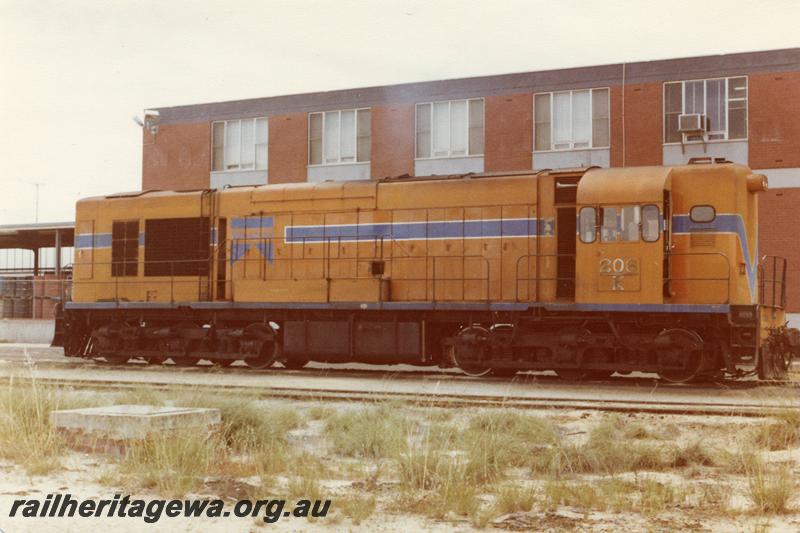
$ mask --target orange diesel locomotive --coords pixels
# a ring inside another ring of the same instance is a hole
[[[669,381],[758,373],[762,378],[781,378],[798,348],[798,331],[785,328],[785,259],[758,256],[756,194],[766,189],[766,177],[728,162],[706,161],[684,166],[570,170],[233,187],[222,190],[147,191],[84,199],[77,204],[73,300],[65,305],[57,324],[57,341],[68,356],[101,357],[118,364],[133,358],[191,366],[203,358],[225,366],[237,360],[261,369],[279,361],[291,369],[315,361],[457,366],[471,376],[549,370],[571,379],[600,378],[633,371],[654,372]]]

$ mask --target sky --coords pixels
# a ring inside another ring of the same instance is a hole
[[[0,0],[0,182],[0,224],[33,223],[37,218],[37,185],[39,222],[71,221],[77,198],[141,188],[142,129],[131,118],[148,108],[408,82],[800,46],[800,0],[723,1],[673,0],[658,2],[639,0],[420,1],[412,0],[337,1],[71,0]]]

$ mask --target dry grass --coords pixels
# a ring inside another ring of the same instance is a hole
[[[212,470],[221,454],[223,442],[215,435],[206,436],[195,431],[154,436],[144,440],[134,442],[120,465],[120,471],[124,481],[129,481],[138,487],[155,489],[159,494],[169,497],[181,497],[187,493],[201,487],[203,478]]]
[[[221,435],[228,447],[234,451],[243,452],[254,450],[259,450],[265,447],[276,447],[285,445],[287,431],[300,427],[300,418],[296,410],[286,408],[270,409],[266,410],[246,401],[224,401],[210,404],[220,409],[222,422]]]
[[[747,495],[757,511],[764,513],[787,513],[789,503],[795,492],[794,482],[789,468],[784,465],[770,467],[762,465],[751,470],[748,474],[748,488]]]
[[[696,440],[685,446],[673,449],[672,466],[677,467],[700,466],[721,466],[723,454],[718,450],[707,445],[700,440]]]
[[[117,404],[154,405],[160,406],[165,404],[167,400],[167,396],[162,392],[155,389],[142,386],[138,386],[130,389],[127,389],[115,395],[115,400]]]
[[[792,448],[800,445],[800,410],[793,408],[786,408],[777,414],[771,422],[758,426],[751,436],[751,440],[756,446],[770,450],[779,450]]]
[[[383,458],[395,455],[398,449],[403,447],[407,433],[407,420],[397,414],[397,410],[384,406],[350,410],[330,416],[325,427],[325,432],[333,447],[335,453],[345,456],[371,458]]]
[[[586,442],[580,445],[564,442],[560,442],[543,450],[535,456],[530,466],[534,473],[549,475],[557,478],[573,474],[612,474],[626,471],[659,470],[673,464],[671,449],[663,446],[626,439],[623,426],[618,417],[610,417],[602,421],[592,429]]]
[[[65,442],[53,428],[50,422],[50,413],[57,410],[84,407],[91,404],[86,401],[80,401],[57,390],[39,387],[34,380],[29,384],[16,384],[12,381],[9,385],[0,390],[0,456],[23,466],[29,475],[45,474],[61,466],[61,457],[66,451]]]
[[[533,473],[551,476],[557,479],[565,476],[581,474],[597,474],[606,475],[624,472],[649,471],[660,471],[675,468],[694,466],[716,466],[719,462],[719,452],[698,440],[683,447],[664,442],[637,422],[630,425],[620,416],[608,416],[592,428],[586,441],[580,445],[560,440],[554,444],[542,449],[532,457],[529,465]]]
[[[300,426],[300,418],[296,411],[285,408],[262,409],[251,400],[220,395],[202,395],[190,393],[180,395],[172,403],[184,406],[200,406],[220,409],[221,424],[218,430],[209,435],[196,432],[159,435],[133,444],[120,465],[121,482],[143,488],[152,488],[165,495],[177,497],[201,487],[204,478],[211,475],[227,478],[258,476],[263,486],[268,485],[277,474],[284,472],[293,459],[286,440],[286,432]],[[153,403],[162,404],[166,401],[163,397],[150,397]]]
[[[695,487],[693,492],[695,499],[694,503],[696,507],[722,515],[729,514],[730,510],[730,503],[733,490],[731,486],[719,483],[705,483]]]
[[[531,510],[536,502],[536,490],[531,486],[525,486],[505,484],[496,491],[493,507],[494,513],[498,515],[506,514],[521,511],[526,512]]]
[[[287,484],[288,495],[292,498],[301,498],[311,500],[321,499],[322,492],[320,486],[316,473],[309,471],[304,472],[290,477]]]
[[[628,511],[636,511],[646,514],[657,514],[684,501],[686,496],[683,491],[671,484],[658,482],[652,479],[640,479],[636,481],[625,481],[615,478],[606,478],[587,483],[550,482],[545,485],[543,507],[547,510],[555,510],[560,506],[569,506],[585,511],[591,510],[600,511],[610,510],[615,512]]]
[[[424,425],[417,428],[411,427],[404,446],[400,448],[394,460],[395,466],[400,482],[399,507],[440,519],[450,514],[469,516],[477,506],[478,485],[473,476],[468,475],[468,463],[463,452],[455,449],[458,433],[450,427]]]
[[[315,405],[309,408],[306,412],[307,415],[310,420],[326,420],[330,418],[336,414],[336,410],[330,407],[320,404],[319,405]]]
[[[334,504],[339,511],[351,520],[354,525],[358,525],[363,521],[370,517],[374,513],[376,506],[376,500],[374,496],[361,496],[355,495],[344,498],[335,500]]]
[[[540,418],[516,412],[505,411],[487,411],[474,416],[470,419],[468,427],[458,439],[467,451],[466,474],[478,484],[491,483],[502,477],[507,468],[527,465],[542,447],[557,443],[559,438],[555,428],[550,422]]]
[[[763,461],[759,453],[752,449],[746,448],[741,448],[727,453],[724,457],[726,461],[726,471],[735,474],[747,474],[753,471],[757,468],[763,468]]]
[[[503,410],[482,412],[470,418],[463,432],[446,423],[426,423],[412,426],[404,447],[395,458],[395,465],[400,481],[402,505],[436,518],[452,515],[470,517],[474,524],[479,525],[495,514],[496,510],[482,510],[479,504],[479,496],[490,484],[505,478],[507,468],[525,465],[540,446],[555,442],[558,438],[554,426],[543,419],[510,411]],[[534,496],[523,489],[513,491],[509,486],[500,489],[498,497],[503,507],[517,507]],[[438,417],[424,417],[435,421]]]
[[[746,480],[745,492],[757,513],[786,513],[796,492],[789,468],[765,465],[758,452],[762,449],[777,450],[799,445],[800,415],[787,411],[727,448],[714,432],[702,433],[692,428],[694,440],[678,439],[691,431],[684,428],[669,430],[634,417],[606,416],[575,438],[547,419],[512,410],[485,410],[474,414],[421,406],[399,409],[390,403],[338,410],[318,403],[299,409],[271,407],[253,398],[183,392],[171,397],[144,389],[117,398],[123,402],[218,407],[223,415],[220,429],[212,435],[182,434],[160,435],[133,445],[127,457],[118,464],[116,472],[102,478],[110,485],[152,490],[170,498],[211,487],[209,479],[242,485],[256,475],[262,483],[251,490],[312,499],[325,498],[327,480],[351,480],[359,492],[335,500],[336,520],[348,519],[356,526],[386,506],[403,513],[413,513],[485,527],[495,516],[536,509],[551,511],[564,506],[584,511],[606,511],[656,515],[675,507],[729,516],[731,495],[743,487],[718,478],[720,474]],[[48,423],[52,409],[78,406],[59,392],[28,387],[0,389],[0,456],[21,463],[33,474],[53,469],[65,447]],[[321,429],[335,457],[317,458],[289,445],[286,433],[303,426],[305,420],[316,420],[306,431]],[[687,480],[685,487],[639,474],[646,471],[672,472]],[[399,482],[396,498],[388,502],[379,492],[383,475]],[[693,472],[714,482],[690,480]]]

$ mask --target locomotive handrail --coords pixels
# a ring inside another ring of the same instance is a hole
[[[786,298],[786,280],[787,260],[785,257],[770,255],[762,256],[758,266],[759,280],[759,304],[774,309],[785,310]],[[772,267],[770,273],[772,277],[767,277],[767,266],[771,263]],[[769,302],[767,299],[767,284],[771,287]],[[780,265],[780,276],[778,273]]]
[[[243,263],[245,270],[248,264],[256,263],[261,266],[257,278],[236,278],[230,265],[234,264],[233,258],[227,258],[228,267],[225,279],[220,281],[231,288],[231,299],[235,291],[234,287],[237,281],[254,280],[267,281],[272,280],[283,281],[294,280],[297,266],[303,263],[320,263],[320,275],[304,278],[308,280],[351,281],[373,279],[388,279],[379,275],[367,274],[368,270],[359,266],[388,259],[381,255],[373,255],[358,257],[306,257],[304,252],[301,257],[242,258],[236,259],[235,263]],[[391,280],[424,284],[424,299],[438,300],[437,283],[460,282],[462,299],[467,293],[466,284],[472,282],[479,282],[482,286],[482,294],[478,301],[488,301],[490,292],[490,261],[481,255],[460,255],[429,254],[420,256],[392,257],[394,263],[407,261],[424,262],[423,272],[419,277],[399,275],[393,272]],[[215,273],[203,271],[199,274],[175,274],[175,263],[208,264],[208,259],[143,261],[145,265],[170,263],[169,275],[134,276],[112,276],[113,280],[73,279],[73,285],[86,285],[107,286],[113,282],[113,301],[124,301],[124,289],[130,286],[168,284],[169,302],[176,302],[176,287],[189,284],[198,284],[198,298],[202,279]],[[355,263],[355,276],[331,276],[331,265],[337,261]],[[448,261],[462,261],[462,272],[461,276],[449,275],[441,265]],[[484,266],[479,277],[466,275],[477,270],[467,268],[466,263],[471,260],[480,260]],[[96,268],[121,263],[117,261],[87,261],[76,266],[89,265]],[[268,266],[271,262],[279,273],[282,269],[278,265],[289,264],[288,273],[270,276]],[[266,242],[268,239],[254,238],[249,240]],[[381,300],[381,288],[378,284],[378,300]],[[330,301],[329,291],[325,301]]]
[[[563,281],[575,281],[575,277],[557,277],[557,265],[555,266],[556,276],[552,277],[539,277],[539,270],[541,265],[539,261],[536,262],[536,276],[532,277],[520,277],[520,266],[523,259],[527,259],[556,258],[556,261],[560,257],[574,258],[577,254],[561,254],[556,253],[552,254],[525,254],[518,257],[515,266],[515,297],[516,301],[539,301],[539,282],[546,281],[556,282]],[[526,286],[529,298],[523,299],[520,298],[520,284],[521,280],[527,282]],[[530,299],[530,288],[531,282],[538,282],[534,284],[536,288],[534,298]]]
[[[232,256],[225,259],[229,266],[239,262],[244,264],[245,274],[248,265],[256,262],[259,266],[259,273],[255,279],[268,280],[295,280],[296,266],[305,263],[319,264],[320,274],[306,278],[343,281],[350,281],[382,278],[359,267],[365,263],[390,260],[396,264],[404,262],[425,262],[425,275],[421,277],[399,277],[393,270],[392,277],[393,281],[424,283],[424,298],[434,301],[439,300],[437,284],[460,281],[462,299],[466,299],[467,283],[480,281],[482,295],[478,300],[488,301],[490,296],[491,262],[486,256],[461,254],[453,255],[387,256],[383,237],[372,240],[374,253],[359,257],[359,246],[355,245],[355,257],[334,257],[329,253],[314,257],[308,257],[304,249],[299,256],[279,257],[271,256],[272,245],[284,239],[270,238],[245,238],[240,239],[226,239],[221,246],[238,241],[254,241],[267,245],[270,256],[254,258],[241,257],[234,260]],[[175,274],[177,264],[189,264],[208,265],[208,259],[203,259],[153,260],[143,261],[143,266],[169,263],[169,274],[152,276],[141,279],[124,276],[113,276],[114,290],[113,300],[120,301],[122,288],[137,284],[168,283],[170,301],[175,302],[176,288],[179,284],[198,283],[198,298],[202,298],[200,286],[202,279],[214,273],[201,270],[192,274]],[[546,268],[540,262],[534,276],[523,276],[521,270],[524,260],[567,257],[574,258],[575,254],[524,254],[517,257],[515,268],[515,297],[517,301],[530,300],[531,282],[574,282],[574,276],[557,276],[556,264]],[[666,284],[677,282],[726,282],[726,303],[730,298],[730,261],[725,254],[717,252],[672,252],[670,257],[701,257],[719,256],[725,260],[726,277],[693,276],[689,277],[670,277],[662,281]],[[768,283],[781,287],[779,302],[776,289],[772,290],[776,295],[773,301],[782,304],[785,300],[785,271],[780,279],[772,279],[762,276],[762,289]],[[355,275],[331,277],[332,266],[338,261],[355,264]],[[441,266],[445,261],[462,261],[460,276],[441,274]],[[479,260],[484,264],[481,277],[468,276],[467,262]],[[240,280],[233,276],[233,270],[228,266],[225,280],[216,280],[231,288],[230,298],[233,298],[235,283]],[[121,263],[117,261],[93,262],[74,262],[73,267],[79,267],[85,264],[95,267]],[[78,278],[73,280],[74,286],[87,283],[106,285],[109,281],[91,281]],[[315,239],[314,244],[341,243],[342,235],[319,241]],[[288,273],[275,275],[287,261],[289,265]],[[552,275],[542,275],[542,270],[556,270]],[[526,295],[522,294],[522,282],[526,282]],[[269,275],[269,264],[276,266]],[[537,300],[540,295],[535,293],[532,299]],[[168,278],[168,281],[158,280],[153,278]]]
[[[669,284],[674,281],[685,282],[726,282],[726,296],[725,301],[720,303],[730,303],[730,291],[731,269],[730,260],[726,253],[718,252],[670,252],[669,255],[670,258],[678,256],[688,257],[711,256],[718,256],[724,259],[726,270],[725,277],[704,277],[700,278],[694,277],[682,278],[678,278],[671,276],[663,280],[663,285],[669,288]],[[674,264],[670,266],[674,268]]]
[[[520,282],[527,282],[526,288],[530,297],[530,287],[531,283],[536,281],[540,282],[545,281],[555,282],[564,281],[575,281],[576,277],[561,277],[557,276],[557,266],[553,266],[556,270],[556,276],[539,277],[539,273],[540,263],[537,263],[537,268],[536,275],[531,277],[524,277],[520,276],[520,267],[524,259],[537,258],[543,258],[576,257],[576,254],[559,254],[527,254],[519,256],[516,263],[516,277],[515,296],[517,301],[527,301],[531,300],[530,298],[524,299],[520,299]],[[730,302],[730,261],[726,254],[718,252],[674,252],[669,256],[719,256],[725,259],[726,273],[726,277],[704,277],[700,278],[694,277],[683,278],[669,277],[663,280],[664,286],[673,281],[698,282],[702,281],[721,282],[726,282],[726,294],[725,303]],[[533,302],[539,299],[538,289],[539,285],[537,282],[537,294],[534,295]]]
[[[304,262],[321,263],[322,273],[318,279],[345,281],[376,279],[374,274],[362,275],[359,265],[379,261],[391,261],[395,263],[405,261],[425,261],[425,273],[433,271],[433,275],[418,278],[406,277],[399,278],[393,272],[392,277],[393,281],[416,282],[425,283],[425,299],[436,301],[437,295],[436,282],[462,282],[461,295],[466,295],[466,283],[479,281],[485,284],[484,297],[480,300],[489,301],[490,261],[482,255],[468,254],[451,255],[437,254],[428,254],[417,256],[397,256],[391,253],[387,256],[386,237],[380,236],[364,239],[364,235],[353,234],[324,237],[298,237],[299,242],[291,243],[301,245],[300,256],[278,257],[243,259],[238,259],[234,262],[243,262],[246,276],[248,263],[255,262],[260,265],[259,279],[266,282],[269,263],[289,263],[289,275],[280,278],[270,277],[269,279],[289,280],[295,278],[295,266]],[[466,261],[479,259],[484,262],[486,275],[482,277],[469,277],[464,274],[460,277],[450,276],[438,276],[439,266],[443,261],[462,260],[462,273],[467,272]],[[262,244],[262,251],[267,250],[270,254],[276,244],[286,244],[286,239],[278,237],[245,237],[223,241],[222,247],[228,242],[253,242]],[[356,276],[331,276],[332,264],[338,261],[355,264]],[[331,251],[331,244],[337,244],[340,251],[343,242],[353,242],[355,253],[352,257],[335,256]],[[306,257],[306,246],[310,244],[319,244],[324,246],[322,256]],[[230,272],[224,283],[230,284],[232,295],[237,280]],[[372,245],[373,253],[360,256],[363,244]],[[393,243],[398,242],[393,239],[388,239]],[[348,241],[357,238],[360,240]]]

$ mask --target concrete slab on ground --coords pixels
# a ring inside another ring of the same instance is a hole
[[[157,435],[166,435],[183,431],[198,432],[210,432],[220,424],[221,414],[219,409],[206,408],[169,407],[146,405],[116,405],[91,408],[53,411],[50,416],[51,423],[58,433],[63,435],[72,447],[83,451],[108,453],[121,456],[132,443]]]
[[[129,439],[144,438],[152,434],[175,430],[203,428],[207,429],[219,424],[221,417],[219,409],[206,408],[169,407],[146,405],[116,405],[91,408],[53,411],[51,415],[51,422],[56,429],[78,430],[115,439]]]

